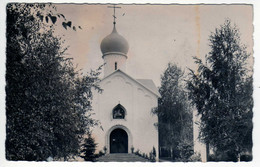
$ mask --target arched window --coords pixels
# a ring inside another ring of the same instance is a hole
[[[115,70],[117,70],[117,62],[115,62]]]
[[[125,117],[125,109],[122,105],[118,104],[115,108],[114,106],[113,113],[113,119],[124,119]]]

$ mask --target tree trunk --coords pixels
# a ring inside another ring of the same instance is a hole
[[[210,161],[209,160],[209,143],[207,141],[206,146],[206,162]]]

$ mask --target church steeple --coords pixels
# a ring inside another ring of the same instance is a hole
[[[125,71],[126,65],[127,53],[129,49],[129,47],[128,43],[124,37],[119,34],[118,33],[116,29],[116,21],[115,10],[116,8],[120,8],[122,7],[117,7],[114,5],[113,7],[109,6],[109,8],[114,8],[114,13],[113,17],[114,19],[113,24],[113,28],[112,33],[107,36],[102,40],[101,45],[100,45],[103,56],[102,57],[104,60],[105,65],[104,67],[104,71],[105,77],[116,70],[121,69],[119,70]]]

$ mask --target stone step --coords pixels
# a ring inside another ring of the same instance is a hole
[[[108,154],[101,157],[96,160],[99,162],[148,162],[150,161],[144,158],[134,154],[122,153],[114,153],[112,154]]]

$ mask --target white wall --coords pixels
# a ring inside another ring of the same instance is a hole
[[[115,71],[115,62],[117,62],[117,69],[119,69],[125,72],[126,68],[126,61],[127,57],[119,54],[108,54],[103,57],[105,65],[104,66],[104,77],[105,77]]]
[[[96,119],[100,120],[103,130],[97,127],[94,129],[93,134],[98,145],[98,150],[102,150],[105,145],[109,150],[109,137],[111,129],[115,126],[123,126],[129,134],[128,145],[128,150],[129,154],[132,145],[135,149],[135,150],[139,149],[143,153],[149,154],[153,147],[154,146],[157,152],[157,159],[158,157],[158,132],[154,125],[154,123],[158,122],[158,119],[156,115],[152,115],[151,110],[152,108],[157,106],[157,97],[152,93],[126,76],[122,72],[118,71],[112,75],[102,81],[100,86],[104,89],[103,94],[97,94],[95,93],[93,101],[93,107],[95,114]],[[119,103],[126,108],[126,114],[125,119],[112,119],[112,109]]]

